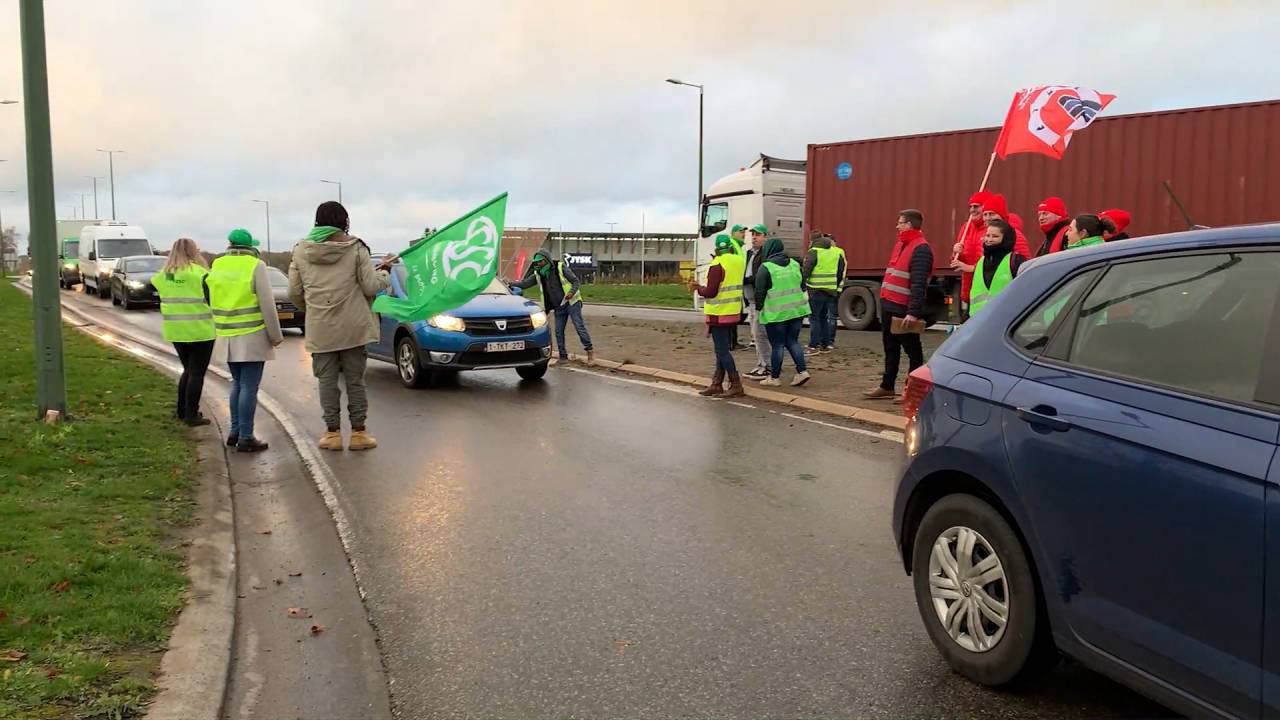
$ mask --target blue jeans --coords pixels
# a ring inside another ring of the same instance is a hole
[[[806,372],[806,367],[804,354],[799,338],[803,325],[803,317],[785,321],[765,324],[766,330],[771,347],[771,376],[775,379],[780,377],[782,368],[784,348],[790,355],[798,372]]]
[[[710,325],[709,328],[713,343],[716,361],[716,370],[724,370],[731,378],[737,376],[736,365],[732,355],[733,325]]]
[[[592,343],[582,315],[582,303],[573,303],[566,307],[562,307],[555,310],[555,339],[560,358],[568,358],[568,352],[565,342],[565,332],[568,321],[572,319],[576,331],[584,349],[589,352],[592,348]]]
[[[254,420],[257,404],[257,395],[266,362],[228,362],[233,381],[229,400],[231,420],[230,434],[241,439],[253,438]]]
[[[808,347],[814,349],[833,346],[836,332],[837,297],[820,291],[810,291],[809,296],[809,302],[812,313],[810,320],[810,331]]]

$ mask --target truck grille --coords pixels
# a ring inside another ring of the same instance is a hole
[[[479,337],[490,337],[527,334],[533,330],[531,318],[527,315],[502,318],[481,318],[475,319],[469,318],[465,319],[466,329],[467,334]],[[505,321],[505,329],[500,329],[499,324]]]

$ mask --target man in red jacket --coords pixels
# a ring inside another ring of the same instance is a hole
[[[870,399],[900,398],[895,389],[902,351],[905,350],[909,360],[909,372],[915,370],[925,363],[920,334],[908,332],[900,334],[892,333],[893,320],[900,319],[906,323],[915,323],[922,315],[927,286],[934,267],[933,251],[922,233],[923,215],[918,210],[906,209],[899,214],[897,224],[898,238],[893,247],[882,283],[880,296],[882,339],[885,356],[884,374],[879,385],[863,393],[863,397]]]
[[[1060,197],[1052,196],[1044,199],[1039,205],[1037,216],[1039,226],[1045,236],[1045,240],[1036,256],[1041,256],[1060,251],[1065,246],[1065,232],[1072,219],[1066,208],[1064,201]]]
[[[985,234],[985,225],[982,212],[983,205],[991,196],[990,192],[983,190],[972,195],[969,200],[969,217],[961,227],[953,250],[951,268],[961,271],[961,295],[962,309],[967,313],[974,266],[983,255],[982,238]]]

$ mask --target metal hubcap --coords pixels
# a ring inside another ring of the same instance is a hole
[[[934,608],[939,620],[954,642],[969,651],[981,654],[995,647],[1003,637],[1007,625],[1011,596],[1002,563],[992,547],[982,535],[969,528],[956,526],[944,531],[934,542],[929,564],[929,583]]]
[[[412,381],[416,374],[417,370],[412,347],[408,342],[402,342],[399,348],[398,357],[398,366],[403,379],[407,381]]]

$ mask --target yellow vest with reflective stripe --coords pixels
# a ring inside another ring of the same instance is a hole
[[[829,248],[813,248],[817,261],[814,268],[809,277],[807,285],[810,289],[823,290],[837,290],[841,278],[837,278],[840,259],[844,257],[844,249],[837,247]]]
[[[760,314],[760,321],[766,324],[781,322],[809,315],[811,311],[807,297],[801,286],[801,272],[799,264],[793,260],[786,266],[782,267],[768,261],[763,261],[760,267],[771,276],[771,285],[767,292]]]
[[[745,257],[739,254],[727,253],[713,257],[710,267],[719,266],[723,268],[724,275],[716,295],[703,300],[704,313],[709,316],[741,316],[743,304],[743,277],[745,269]]]
[[[210,293],[210,304],[216,335],[220,337],[230,337],[251,334],[265,328],[265,323],[254,288],[253,278],[256,267],[261,261],[254,255],[224,255],[214,261],[206,280]]]
[[[1011,264],[1012,253],[1008,253],[1000,262],[992,278],[991,285],[987,286],[984,277],[985,256],[979,260],[975,267],[971,292],[969,316],[974,316],[981,311],[987,302],[1000,293],[1013,279]]]
[[[164,340],[171,342],[200,342],[216,339],[211,310],[204,297],[203,280],[209,271],[199,265],[191,264],[172,272],[160,272],[154,275],[151,281],[160,295],[160,308],[162,315]]]
[[[561,284],[563,295],[567,298],[572,289],[572,285],[567,279],[564,273],[563,266],[563,262],[556,262],[557,273]],[[573,298],[569,304],[578,304],[582,302],[581,286],[579,286],[579,292]]]

